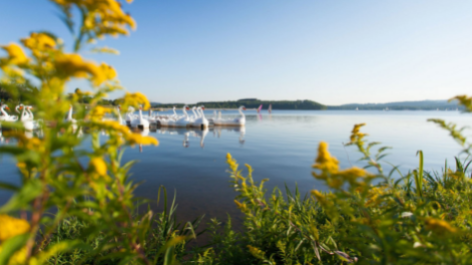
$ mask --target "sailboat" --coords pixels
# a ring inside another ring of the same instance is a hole
[[[268,108],[269,115],[272,111],[272,105],[270,104]]]
[[[258,107],[257,111],[259,114],[263,106],[262,104]]]

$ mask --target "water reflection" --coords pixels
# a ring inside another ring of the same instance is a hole
[[[234,205],[234,189],[228,185],[226,157],[228,151],[241,164],[248,163],[255,169],[254,180],[271,179],[266,184],[269,191],[276,186],[281,187],[287,185],[293,191],[296,182],[302,195],[313,189],[322,190],[327,189],[322,183],[311,176],[312,167],[319,141],[325,141],[330,143],[329,149],[332,155],[338,158],[341,167],[345,168],[354,165],[360,167],[365,165],[362,161],[357,162],[361,157],[353,148],[346,148],[342,143],[348,141],[352,126],[357,123],[367,122],[365,130],[369,135],[369,140],[375,140],[394,147],[384,161],[398,166],[402,174],[418,167],[417,150],[422,149],[425,155],[424,168],[431,170],[441,170],[444,166],[445,160],[454,161],[454,157],[463,149],[446,132],[427,122],[428,118],[438,118],[457,123],[459,128],[470,124],[470,117],[456,112],[346,111],[274,111],[271,115],[264,113],[260,121],[255,111],[248,111],[245,128],[217,127],[211,128],[207,131],[151,127],[149,131],[141,132],[158,139],[160,143],[159,147],[149,146],[142,146],[142,152],[137,148],[127,148],[123,155],[123,163],[137,159],[140,163],[131,168],[132,180],[145,183],[136,189],[136,196],[152,199],[156,199],[156,191],[161,184],[167,188],[171,197],[177,190],[178,216],[185,220],[193,219],[203,214],[221,219],[227,219],[226,212],[239,212]],[[15,162],[7,156],[2,156],[0,160],[0,182],[20,183]],[[222,117],[237,117],[237,111],[222,111]],[[84,147],[91,145],[91,140],[84,128]],[[0,205],[11,195],[0,192]],[[0,134],[0,141],[9,141]],[[101,141],[106,141],[107,136],[101,136]],[[386,173],[389,165],[384,163]],[[206,115],[213,116],[213,110]]]
[[[34,137],[42,138],[43,136],[43,131],[40,129],[36,129],[31,131],[25,130],[24,133],[25,137],[29,139],[33,138]],[[9,137],[7,137],[5,136],[6,132],[14,130],[12,129],[7,129],[3,128],[3,130],[0,126],[0,143],[2,143],[9,144],[12,139]]]
[[[239,133],[239,142],[242,146],[245,142],[245,141],[244,137],[246,132],[246,128],[244,127],[226,127],[216,126],[213,128],[213,136],[220,138],[223,131]]]
[[[206,128],[202,130],[198,129],[190,129],[180,128],[164,127],[156,128],[158,127],[151,128],[151,132],[154,132],[158,134],[163,134],[179,136],[183,137],[182,147],[186,148],[190,147],[190,142],[191,138],[199,138],[199,144],[201,148],[205,148],[205,142],[204,144],[205,139],[210,132],[213,137],[220,138],[222,133],[233,132],[239,133],[239,142],[241,145],[244,144],[245,140],[244,138],[246,130],[245,127],[231,127],[215,126],[210,128]]]
[[[176,136],[180,136],[183,138],[182,145],[185,149],[190,147],[191,138],[199,138],[199,147],[204,148],[205,146],[205,139],[209,133],[214,137],[220,138],[223,133],[235,133],[239,134],[238,142],[242,145],[245,143],[245,135],[246,131],[245,127],[237,127],[215,126],[201,130],[196,128],[182,128],[162,127],[158,127],[154,125],[147,129],[132,129],[133,132],[144,136],[148,136],[151,134],[164,134]],[[43,135],[42,130],[37,130],[33,131],[25,131],[24,133],[27,138],[37,137],[42,139]],[[5,137],[0,128],[0,143],[4,143],[8,144],[10,141],[9,137]],[[88,135],[87,130],[83,131],[81,127],[74,131],[78,137]],[[99,134],[104,137],[108,137],[108,132],[102,129]],[[142,153],[142,145],[139,145],[139,149]]]

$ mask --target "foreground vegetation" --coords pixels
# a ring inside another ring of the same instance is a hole
[[[16,100],[18,83],[29,90],[21,100],[36,107],[36,118],[42,120],[42,137],[26,137],[21,123],[1,121],[2,128],[9,127],[3,134],[16,140],[15,144],[0,146],[0,154],[14,157],[21,178],[18,186],[0,181],[0,188],[12,192],[10,200],[0,207],[0,264],[175,264],[179,263],[204,264],[470,264],[472,260],[471,246],[472,184],[467,162],[456,161],[452,168],[446,164],[442,172],[427,172],[423,167],[423,153],[418,152],[418,167],[403,176],[396,169],[385,173],[380,163],[386,149],[366,140],[366,135],[360,131],[363,124],[354,125],[349,144],[362,153],[366,168],[340,169],[337,159],[330,155],[327,143],[321,142],[313,168],[313,177],[323,181],[330,188],[329,192],[313,191],[307,195],[276,189],[269,195],[263,187],[265,180],[254,181],[250,165],[243,170],[229,153],[227,157],[232,185],[238,193],[235,204],[245,216],[242,233],[232,230],[230,218],[223,228],[218,220],[211,220],[206,231],[211,241],[206,246],[192,247],[188,244],[199,236],[197,228],[202,218],[189,222],[177,223],[174,216],[176,209],[175,200],[168,203],[165,189],[159,189],[159,198],[165,207],[163,211],[138,213],[137,209],[149,202],[134,198],[133,192],[138,185],[130,181],[128,171],[134,162],[122,164],[121,157],[126,147],[138,144],[158,144],[156,139],[135,133],[117,122],[102,119],[106,113],[114,113],[114,109],[98,105],[107,93],[120,89],[115,70],[105,63],[98,64],[84,59],[78,54],[101,37],[127,34],[136,24],[116,0],[53,0],[75,38],[70,54],[61,39],[48,32],[35,32],[21,40],[22,46],[12,43],[2,47],[7,55],[0,58],[2,73],[1,86]],[[149,108],[150,102],[140,93],[127,93],[118,101],[124,110],[129,106]],[[440,120],[431,120],[451,133],[468,154],[472,146],[455,126]],[[71,96],[65,92],[66,84],[73,78],[88,80],[93,88],[92,92],[75,91]],[[461,96],[455,97],[467,111],[472,111],[472,98]],[[75,108],[75,122],[62,119],[71,105]],[[99,134],[105,130],[109,136],[105,142],[100,142]],[[91,47],[91,51],[114,52],[109,48]],[[91,98],[86,110],[81,102],[86,95]],[[81,128],[87,128],[88,136],[80,137]],[[76,25],[73,14],[80,14],[80,24]],[[84,143],[87,137],[91,139],[91,147]]]

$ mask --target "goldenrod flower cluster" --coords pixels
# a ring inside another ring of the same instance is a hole
[[[350,143],[348,144],[358,144],[362,146],[363,144],[363,138],[368,135],[360,132],[360,128],[363,126],[365,126],[365,123],[360,123],[362,124],[355,124],[352,131],[351,130]]]
[[[49,55],[47,52],[51,51],[56,49],[56,41],[50,36],[44,33],[38,33],[32,32],[28,38],[21,39],[21,41],[25,47],[26,47],[32,51],[33,55],[37,58],[43,58],[48,55]]]
[[[112,133],[116,133],[122,135],[125,140],[132,146],[137,144],[144,145],[158,145],[159,143],[157,139],[153,137],[149,136],[143,136],[138,133],[134,133],[125,125],[123,125],[116,121],[109,120],[107,121],[94,121],[90,124],[93,126],[97,126],[98,128],[106,130]],[[100,112],[100,110],[96,112]]]
[[[105,177],[107,176],[107,166],[105,162],[102,157],[95,157],[90,159],[89,166],[94,174],[94,176]]]
[[[348,169],[343,170],[339,170],[339,163],[336,158],[331,156],[328,150],[328,144],[325,142],[321,142],[319,145],[317,159],[316,157],[315,163],[312,167],[320,171],[318,172],[313,171],[312,174],[315,178],[325,180],[329,187],[339,189],[344,183],[348,182],[352,186],[357,186],[361,184],[357,182],[358,178],[368,177],[369,173],[363,169],[357,167],[353,167]]]
[[[0,59],[0,66],[1,66],[5,67],[7,64],[20,65],[27,63],[30,60],[24,52],[22,48],[18,45],[14,43],[5,46],[1,46],[7,53],[8,57]]]
[[[332,196],[328,195],[324,195],[320,192],[317,190],[312,190],[311,193],[322,206],[326,208],[329,208],[334,206]]]
[[[91,110],[89,114],[90,118],[90,119],[98,121],[102,120],[106,113],[111,113],[112,111],[112,109],[106,107],[100,106],[96,106]]]
[[[259,259],[265,259],[265,252],[264,252],[257,248],[250,245],[247,245],[248,248],[250,253],[255,257]]]
[[[30,226],[28,222],[24,220],[15,218],[7,215],[1,214],[0,215],[0,241],[5,241],[15,236],[28,232],[30,228]]]
[[[377,206],[382,202],[381,197],[382,195],[386,194],[385,188],[383,187],[372,187],[368,190],[367,201],[365,204],[365,206],[369,207],[370,206]]]
[[[128,109],[129,106],[136,107],[142,106],[143,109],[146,110],[150,108],[150,103],[146,96],[139,92],[135,92],[137,93],[126,93],[124,97],[123,98],[119,100],[120,104],[123,109]]]
[[[30,228],[30,224],[26,221],[22,219],[18,219],[4,214],[0,214],[0,243],[2,243],[9,239],[14,237],[18,235],[24,234],[28,232]],[[26,260],[26,248],[24,247],[16,252],[9,260],[8,265],[24,264]],[[2,244],[0,244],[0,254],[2,251]]]
[[[2,134],[6,137],[13,138],[17,139],[18,143],[18,146],[30,150],[32,150],[40,152],[44,151],[45,147],[43,140],[40,139],[36,137],[29,138],[25,136],[25,134],[19,131],[6,131]]]
[[[448,169],[447,172],[447,176],[450,177],[454,178],[458,180],[463,179],[465,178],[465,174],[462,172],[458,171],[454,171],[450,169]]]
[[[233,172],[236,172],[238,168],[238,165],[235,159],[233,159],[230,153],[227,153],[226,157],[227,161],[227,163],[228,163],[230,167]]]
[[[68,54],[56,49],[56,44],[54,39],[43,33],[36,33],[32,32],[29,38],[22,39],[23,45],[30,50],[33,55],[37,60],[37,65],[31,64],[31,59],[27,56],[19,45],[13,43],[7,46],[1,46],[7,53],[7,57],[0,59],[0,67],[6,74],[11,75],[20,74],[19,69],[26,69],[30,70],[34,73],[40,72],[49,75],[54,75],[54,79],[60,78],[64,81],[68,81],[71,78],[86,78],[90,80],[94,86],[98,86],[108,81],[113,80],[118,76],[115,69],[105,63],[97,64],[93,62],[84,60],[79,54]],[[59,82],[61,86],[64,83]],[[49,60],[44,60],[45,57]]]
[[[425,220],[426,228],[434,232],[439,235],[444,235],[457,232],[457,229],[451,226],[448,222],[430,217],[426,219]]]
[[[458,100],[460,104],[461,105],[465,107],[467,112],[472,112],[472,97],[468,97],[465,95],[459,95],[461,96],[457,96],[449,100],[450,101],[454,100]]]
[[[234,200],[235,203],[239,209],[243,212],[249,211],[248,210],[246,203],[242,203],[236,200]]]
[[[98,86],[104,82],[110,80],[114,79],[117,75],[116,71],[112,67],[105,64],[98,65],[92,62],[83,60],[81,56],[77,54],[62,54],[57,57],[55,63],[55,68],[57,69],[57,73],[63,78],[67,80],[72,77],[79,78],[90,78],[94,85]]]
[[[315,168],[324,171],[330,172],[334,172],[339,170],[339,164],[338,160],[334,157],[331,156],[328,150],[328,144],[325,142],[320,142],[318,149],[318,155],[313,166],[313,168]]]
[[[97,37],[100,38],[106,35],[118,36],[119,35],[129,35],[128,26],[132,29],[136,29],[136,23],[131,16],[123,11],[119,2],[115,0],[52,0],[68,13],[70,14],[73,5],[79,8],[79,10],[86,10],[85,15],[84,25],[81,30],[86,32],[89,39],[87,40],[92,40]]]
[[[132,133],[127,135],[126,134],[126,139],[129,143],[131,145],[139,144],[142,145],[158,145],[158,143],[157,139],[149,136],[143,136],[137,133]]]

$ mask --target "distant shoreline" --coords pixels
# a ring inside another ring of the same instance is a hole
[[[433,111],[444,112],[450,111],[453,112],[460,112],[464,110],[462,109],[426,109],[407,109],[409,108],[401,109],[387,109],[389,110],[381,109],[361,109],[357,110],[353,109],[331,109],[327,108],[329,109],[272,109],[272,111],[354,111],[352,112],[361,111],[383,111],[387,112],[394,111],[428,111],[435,112]],[[206,108],[204,109],[208,111],[213,110],[220,111],[218,110],[225,111],[236,111],[240,108]],[[173,110],[173,108],[151,108],[152,111],[169,111]],[[268,109],[262,109],[260,113],[268,113]],[[246,110],[257,110],[257,108],[246,108]],[[183,109],[181,108],[176,108],[177,111]]]
[[[261,100],[254,98],[250,98],[233,101],[216,101],[198,102],[193,104],[177,103],[158,103],[154,102],[150,104],[156,109],[170,109],[174,106],[181,109],[184,105],[193,106],[204,106],[208,110],[220,110],[218,109],[233,110],[241,106],[245,106],[248,109],[257,109],[262,105],[262,111],[267,111],[268,107],[271,106],[273,110],[349,110],[353,111],[357,110],[394,111],[404,110],[445,111],[464,110],[464,108],[458,105],[456,101],[449,102],[448,100],[433,100],[411,101],[380,103],[362,103],[364,104],[355,103],[339,105],[335,106],[331,105],[326,105],[310,100],[284,100],[280,101],[268,100]]]

